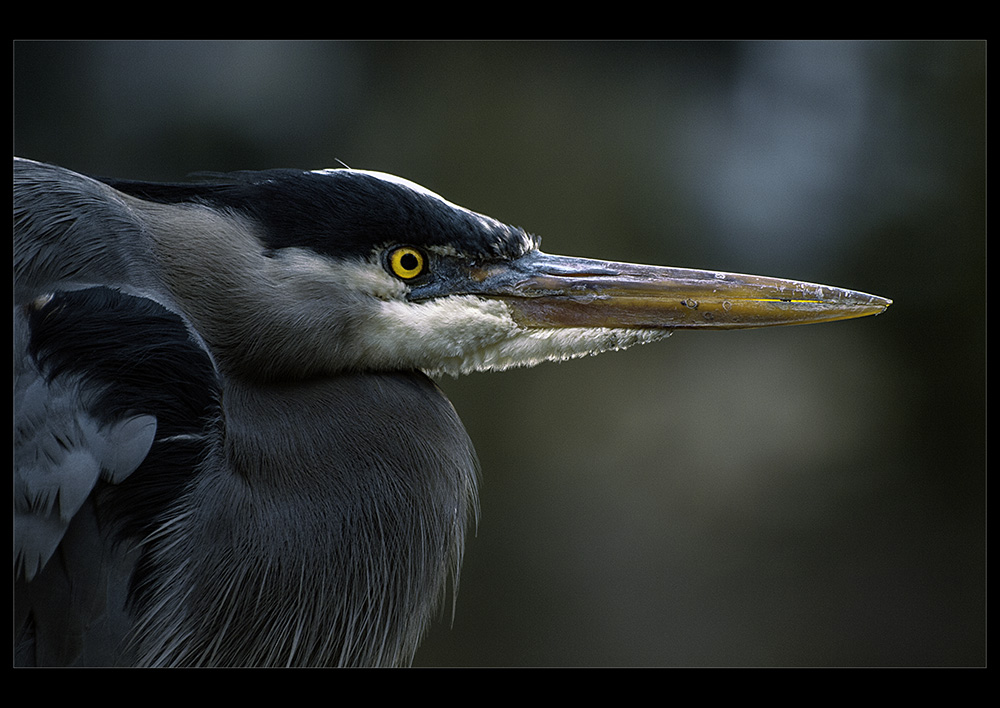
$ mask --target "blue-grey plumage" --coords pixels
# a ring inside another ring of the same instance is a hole
[[[473,447],[453,407],[428,375],[509,368],[597,353],[663,339],[674,329],[752,327],[843,319],[882,312],[890,301],[853,291],[777,279],[549,256],[528,233],[463,208],[399,177],[357,170],[276,170],[207,177],[201,182],[170,185],[92,179],[57,167],[15,158],[15,520],[16,652],[19,663],[260,666],[397,665],[409,663],[450,581],[457,582],[466,528],[476,509],[477,465]]]

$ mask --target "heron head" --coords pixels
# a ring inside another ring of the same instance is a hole
[[[386,370],[412,369],[451,374],[502,369],[599,353],[665,338],[675,329],[730,329],[829,321],[878,314],[892,302],[883,298],[828,286],[765,277],[548,255],[539,250],[540,240],[518,228],[458,206],[416,184],[388,174],[343,168],[308,172],[291,170],[238,173],[199,186],[167,188],[116,184],[116,188],[171,211],[150,220],[163,248],[162,261],[174,264],[171,287],[189,311],[208,320],[198,327],[218,350],[237,352],[259,372],[289,366],[321,369]]]

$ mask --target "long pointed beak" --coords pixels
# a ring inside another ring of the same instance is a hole
[[[622,263],[550,255],[535,251],[505,266],[484,267],[472,275],[480,285],[479,293],[504,299],[518,324],[532,328],[578,327],[644,328],[703,328],[730,329],[824,322],[881,314],[891,303],[890,299],[829,286],[760,276]]]

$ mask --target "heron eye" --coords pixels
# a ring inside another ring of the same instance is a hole
[[[410,280],[420,275],[425,271],[426,263],[424,255],[418,250],[411,247],[398,247],[390,253],[388,262],[391,273],[396,276],[404,280]]]

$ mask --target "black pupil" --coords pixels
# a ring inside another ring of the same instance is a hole
[[[403,269],[407,271],[411,271],[417,269],[419,265],[419,262],[415,254],[407,253],[402,255],[399,262]]]

